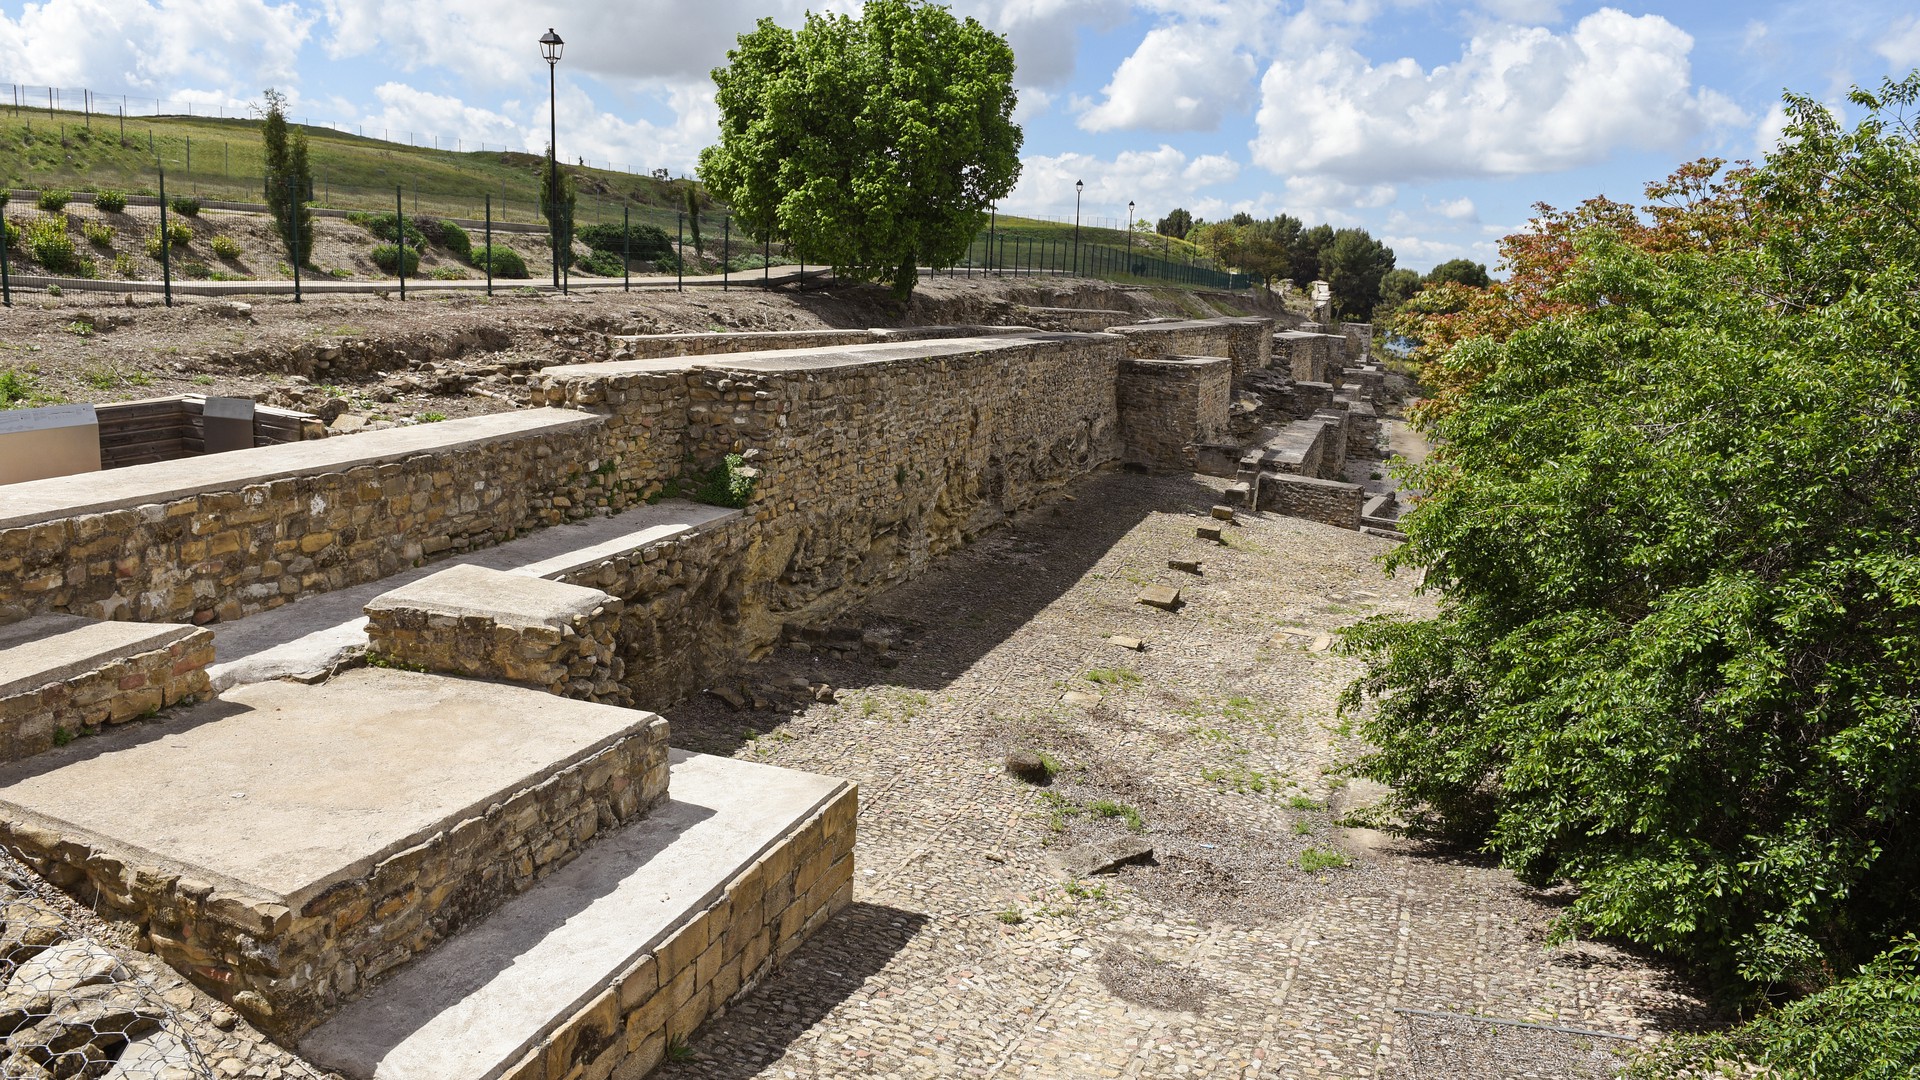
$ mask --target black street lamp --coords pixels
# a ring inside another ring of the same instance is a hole
[[[1076,204],[1074,246],[1074,272],[1077,277],[1080,272],[1080,217],[1081,197],[1084,187],[1084,182],[1076,180]]]
[[[1126,272],[1131,275],[1131,252],[1134,223],[1135,204],[1131,199],[1128,205],[1128,213],[1126,225],[1127,233],[1127,263]]]
[[[543,56],[550,67],[550,125],[548,211],[554,287],[561,288],[560,247],[560,232],[557,218],[560,212],[560,191],[557,172],[557,118],[555,80],[555,69],[562,55],[564,41],[551,27],[540,39]]]

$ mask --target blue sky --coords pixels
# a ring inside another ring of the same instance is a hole
[[[1846,114],[1845,90],[1920,66],[1920,9],[1903,2],[1596,5],[1565,0],[1482,0],[1469,4],[1382,0],[957,0],[951,6],[1009,35],[1018,59],[1026,140],[1022,181],[1005,205],[1016,212],[1071,217],[1074,180],[1084,180],[1086,218],[1117,223],[1131,198],[1144,218],[1181,206],[1210,219],[1245,210],[1369,228],[1416,270],[1458,255],[1493,263],[1497,239],[1524,224],[1535,201],[1567,206],[1595,193],[1635,200],[1643,183],[1696,156],[1754,157],[1776,137],[1782,89],[1812,94]],[[297,116],[471,143],[539,148],[546,142],[546,72],[535,42],[550,24],[569,41],[560,70],[560,150],[565,156],[685,172],[716,129],[708,72],[757,17],[796,24],[806,8],[852,10],[850,0],[629,0],[619,3],[535,0],[0,0],[0,80],[196,102],[197,108],[243,108],[271,84],[292,94]]]

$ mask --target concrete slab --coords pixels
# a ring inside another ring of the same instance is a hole
[[[581,857],[432,953],[418,960],[308,1034],[298,1049],[310,1062],[358,1080],[490,1080],[509,1068],[561,1022],[602,992],[616,975],[656,948],[673,930],[718,898],[725,883],[847,786],[842,780],[736,760],[673,751],[668,799],[644,819],[602,838]]]
[[[427,577],[389,591],[369,602],[365,610],[370,616],[379,611],[411,610],[455,619],[482,618],[497,626],[519,629],[539,627],[560,631],[609,602],[609,596],[601,591],[525,575],[463,564],[445,568]]]
[[[561,365],[542,369],[541,375],[551,378],[571,378],[699,369],[714,369],[777,372],[824,370],[868,364],[1017,349],[1044,342],[1101,340],[1104,334],[1064,333],[1019,329],[1014,332],[981,336],[876,342],[872,344],[835,346]]]
[[[456,565],[472,565],[551,579],[668,540],[696,535],[740,518],[742,511],[671,499],[616,515],[542,529],[501,545],[465,553],[368,584],[307,597],[290,605],[215,626],[216,663],[207,669],[215,691],[276,678],[315,678],[366,647],[364,607],[378,596]]]
[[[195,626],[101,621],[54,613],[0,626],[0,698],[60,681],[99,667],[116,658],[163,649],[196,632]]]
[[[97,850],[125,852],[125,863],[162,865],[248,895],[271,895],[295,910],[331,883],[362,876],[378,861],[486,809],[492,803],[661,720],[653,714],[570,700],[526,688],[393,670],[360,669],[314,687],[276,681],[245,687],[184,711],[166,724],[117,729],[0,768],[0,817],[82,840]]]

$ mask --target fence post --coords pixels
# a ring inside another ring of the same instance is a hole
[[[10,281],[5,230],[4,203],[0,203],[0,305],[11,307]]]
[[[685,211],[676,212],[676,274],[678,291],[684,291],[684,264],[685,260],[684,243],[684,223]]]
[[[172,307],[170,264],[170,237],[167,232],[167,201],[165,189],[164,167],[160,166],[158,170],[160,221],[161,258],[163,270],[163,289],[165,306]]]
[[[405,264],[405,256],[407,249],[405,230],[403,193],[400,185],[396,185],[396,234],[398,251],[396,257],[396,268],[398,273],[400,299],[404,301],[406,293]]]
[[[770,231],[763,240],[763,287],[770,286]]]
[[[630,292],[630,204],[623,201],[623,291]]]
[[[990,226],[986,254],[986,269],[990,274],[994,263],[994,244],[997,227],[997,202],[990,208]]]
[[[291,226],[289,233],[294,279],[294,302],[298,304],[302,303],[302,293],[300,235],[304,205],[300,199],[299,176],[289,173],[288,184],[290,190]]]
[[[493,276],[492,267],[493,257],[491,249],[491,226],[492,222],[491,205],[491,193],[487,192],[485,196],[485,218],[486,284],[486,296],[493,296]]]
[[[723,292],[730,291],[730,213],[723,216]]]

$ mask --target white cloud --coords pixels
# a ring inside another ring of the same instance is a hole
[[[1450,220],[1472,223],[1478,221],[1478,210],[1470,197],[1463,197],[1438,204],[1433,208]]]
[[[1378,238],[1393,249],[1396,257],[1396,267],[1415,270],[1424,274],[1442,262],[1463,257],[1493,267],[1498,261],[1498,244],[1483,241],[1463,242],[1455,240],[1407,235],[1389,235]]]
[[[1327,176],[1355,184],[1457,176],[1502,176],[1560,170],[1599,162],[1619,149],[1675,149],[1707,131],[1752,120],[1717,91],[1693,88],[1689,60],[1692,38],[1659,16],[1632,17],[1613,9],[1600,9],[1562,35],[1540,28],[1500,27],[1472,37],[1458,63],[1426,70],[1409,58],[1376,66],[1344,44],[1275,61],[1264,77],[1252,159],[1274,173]]]
[[[1165,143],[1153,151],[1124,151],[1111,160],[1071,152],[1053,156],[1031,156],[1023,159],[1022,175],[1014,191],[1000,204],[1003,210],[1028,215],[1070,219],[1075,209],[1075,181],[1085,181],[1080,206],[1087,219],[1124,220],[1128,201],[1136,203],[1135,217],[1157,218],[1182,205],[1200,217],[1219,213],[1225,201],[1204,192],[1238,178],[1241,166],[1225,155],[1190,156]]]
[[[6,56],[13,80],[59,86],[142,92],[178,101],[235,106],[257,99],[262,87],[292,81],[299,50],[314,19],[292,3],[271,4],[263,0],[47,0],[24,6],[16,19],[0,11],[0,55]]]
[[[1874,50],[1897,68],[1910,68],[1920,64],[1920,16],[1910,15],[1896,22],[1880,35],[1874,45]]]
[[[1117,130],[1207,131],[1216,130],[1227,110],[1244,107],[1251,99],[1256,71],[1254,58],[1239,48],[1244,39],[1234,26],[1209,23],[1179,23],[1152,29],[1120,65],[1102,92],[1104,100],[1081,115],[1078,123],[1085,130],[1097,132]]]
[[[1531,26],[1554,25],[1562,20],[1565,0],[1478,0],[1478,6],[1489,15],[1507,22]]]
[[[1774,102],[1756,126],[1754,140],[1756,152],[1761,155],[1770,153],[1778,148],[1790,119],[1782,103]]]

